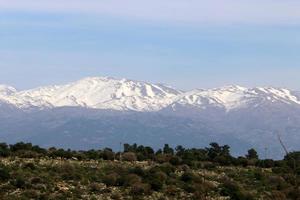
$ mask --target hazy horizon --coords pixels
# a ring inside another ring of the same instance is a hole
[[[53,83],[38,85],[31,87],[24,87],[26,88],[18,87],[14,86],[14,85],[3,83],[0,82],[0,85],[3,85],[12,87],[16,89],[18,90],[16,91],[22,91],[34,89],[42,87],[45,87],[55,85],[63,85],[79,81],[86,78],[90,78],[103,77],[121,80],[121,79],[125,79],[133,81],[144,82],[154,84],[162,84],[166,86],[168,86],[175,89],[183,91],[187,91],[197,89],[211,89],[224,87],[229,86],[237,86],[249,88],[262,87],[284,88],[294,91],[300,91],[300,90],[292,88],[282,86],[266,85],[247,85],[235,84],[231,83],[222,85],[213,86],[209,87],[210,86],[204,87],[200,86],[196,86],[192,88],[183,88],[177,87],[171,84],[164,82],[154,82],[138,79],[132,79],[124,77],[103,76],[88,76],[86,77],[80,77],[82,78],[67,81],[53,82]]]
[[[210,88],[234,84],[248,87],[263,86],[283,87],[295,90],[300,90],[300,81],[298,77],[300,73],[299,55],[300,49],[300,15],[298,10],[300,3],[292,0],[282,2],[269,0],[263,1],[235,1],[231,0],[217,1],[188,1],[168,0],[163,2],[155,0],[150,2],[133,0],[117,1],[98,1],[90,0],[84,1],[74,0],[71,5],[68,1],[44,0],[39,2],[31,0],[0,1],[0,71],[0,83],[10,85],[20,89],[27,89],[45,85],[62,84],[89,76],[107,76],[167,84],[180,89],[187,90],[195,88]]]

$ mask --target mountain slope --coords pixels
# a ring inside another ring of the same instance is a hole
[[[116,79],[104,77],[85,78],[65,85],[48,86],[24,91],[18,91],[10,86],[0,85],[0,140],[12,143],[22,140],[39,144],[45,146],[59,146],[67,148],[84,149],[103,147],[119,148],[119,142],[146,144],[155,147],[161,147],[165,142],[175,146],[179,144],[189,147],[207,146],[207,144],[214,141],[232,146],[234,154],[243,155],[249,148],[254,147],[264,156],[266,147],[269,151],[269,157],[280,158],[283,154],[281,147],[277,139],[277,134],[280,133],[284,142],[288,145],[289,150],[300,150],[300,144],[300,97],[299,92],[294,92],[286,89],[267,87],[246,88],[239,86],[228,86],[210,89],[200,89],[184,92],[163,85],[123,79]]]
[[[70,106],[75,106],[102,109],[124,110],[143,111],[155,111],[160,109],[165,106],[170,104],[173,100],[180,92],[174,89],[161,85],[151,84],[143,82],[133,81],[124,79],[120,80],[103,77],[97,77],[93,78],[88,78],[69,84],[58,86],[51,86],[13,93],[7,93],[6,97],[1,97],[8,102],[20,108],[24,109],[32,107],[47,108]]]
[[[0,96],[5,96],[10,95],[17,92],[16,89],[10,86],[4,85],[0,85]]]
[[[31,108],[38,108],[42,109],[46,108],[63,107],[84,107],[98,109],[106,109],[126,111],[130,110],[135,111],[158,111],[169,106],[175,107],[180,106],[192,107],[202,109],[209,107],[214,107],[228,110],[243,108],[249,106],[257,106],[263,104],[278,103],[300,105],[299,93],[295,93],[285,89],[280,89],[268,87],[247,88],[238,86],[229,86],[218,88],[203,90],[195,90],[184,92],[159,84],[152,84],[144,82],[121,79],[117,79],[105,77],[94,77],[87,78],[65,85],[42,87],[30,90],[17,92],[14,88],[0,84],[0,100],[22,109]]]
[[[171,106],[175,108],[177,106],[182,106],[193,107],[203,109],[210,107],[214,107],[223,109],[227,111],[237,109],[241,109],[247,107],[255,107],[261,105],[280,103],[285,104],[292,104],[296,106],[300,106],[300,98],[287,89],[280,89],[267,87],[265,88],[260,87],[254,88],[248,88],[237,86],[228,86],[224,87],[205,90],[195,90],[182,94]]]

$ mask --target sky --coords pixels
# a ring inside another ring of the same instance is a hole
[[[198,0],[121,0],[9,0],[0,0],[0,84],[11,85],[21,90],[49,84],[62,84],[89,76],[109,76],[119,78],[126,78],[170,85],[185,90],[196,88],[207,88],[235,84],[249,87],[260,86],[284,87],[300,91],[300,0],[212,0],[208,1]]]

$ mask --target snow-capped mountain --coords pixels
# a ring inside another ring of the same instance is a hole
[[[0,85],[0,96],[7,96],[12,94],[16,92],[16,89],[10,86],[4,85]]]
[[[267,147],[270,151],[269,156],[275,158],[280,158],[283,154],[276,134],[280,133],[283,140],[289,146],[290,150],[300,150],[300,93],[281,88],[263,87],[248,88],[234,85],[210,89],[197,89],[189,91],[181,91],[168,86],[137,81],[104,77],[91,77],[67,84],[42,87],[23,91],[19,91],[12,87],[5,85],[0,85],[0,141],[12,143],[19,141],[26,141],[45,146],[58,146],[67,148],[86,149],[104,147],[119,148],[119,143],[138,143],[159,148],[166,142],[173,146],[178,144],[190,147],[206,146],[211,142],[217,142],[230,145],[234,154],[242,155],[248,149],[254,147],[260,152],[264,152]]]
[[[141,111],[156,111],[170,104],[180,93],[180,91],[161,85],[147,83],[138,81],[134,81],[123,79],[119,80],[105,77],[96,77],[92,78],[86,78],[76,82],[64,85],[43,87],[35,89],[17,92],[11,88],[3,87],[3,95],[0,99],[4,100],[14,105],[19,108],[26,109],[34,107],[41,108],[49,108],[70,106],[71,107],[84,107],[98,109],[126,110]],[[0,92],[2,91],[0,87]]]
[[[255,107],[261,105],[267,104],[278,103],[300,105],[300,98],[294,93],[286,89],[282,89],[267,87],[248,88],[232,85],[234,86],[226,86],[224,87],[205,90],[194,90],[183,94],[173,103],[174,105],[189,106],[196,107],[201,109],[205,109],[212,106],[217,107],[224,109],[228,111],[241,108],[251,107]]]
[[[152,84],[144,82],[121,79],[117,79],[105,77],[93,77],[84,79],[68,84],[42,87],[30,90],[22,91],[17,91],[12,87],[4,85],[0,86],[0,100],[13,105],[20,109],[37,108],[42,109],[60,107],[83,107],[97,109],[108,109],[122,111],[137,111],[141,112],[148,111],[158,111],[169,106],[177,107],[176,105],[196,107],[196,108],[205,109],[208,107],[215,107],[222,108],[228,111],[233,109],[244,108],[248,106],[256,106],[267,103],[283,103],[300,105],[300,99],[298,95],[286,89],[279,89],[267,87],[248,88],[237,86],[227,86],[219,88],[209,89],[195,90],[184,92],[159,84]]]

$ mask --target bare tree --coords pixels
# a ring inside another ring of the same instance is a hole
[[[294,159],[291,155],[290,157],[289,154],[290,153],[287,149],[281,138],[280,134],[278,132],[277,136],[280,143],[282,147],[286,154],[287,159],[289,157],[292,159],[293,163],[293,168],[295,183],[295,187],[297,187],[297,177],[296,166],[296,162],[295,157]]]

